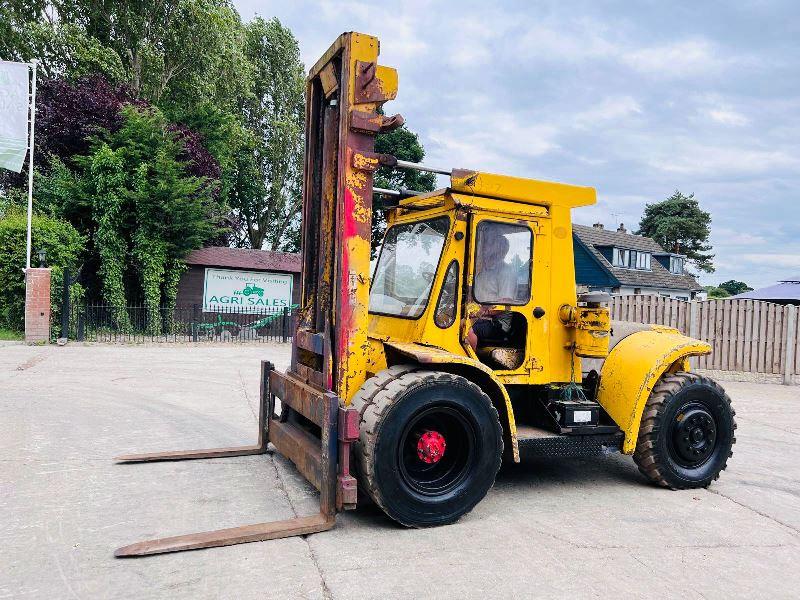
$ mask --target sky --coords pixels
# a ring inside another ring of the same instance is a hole
[[[646,204],[661,201],[677,190],[693,194],[712,216],[711,235],[716,273],[700,276],[705,286],[736,278],[758,288],[800,274],[800,2],[760,0],[686,2],[670,1],[438,1],[366,2],[233,0],[244,19],[278,17],[298,38],[305,66],[309,68],[341,32],[355,30],[381,39],[381,63],[399,70],[399,98],[385,106],[387,113],[400,113],[425,147],[427,164],[449,168],[466,168],[596,187],[598,204],[573,211],[574,222],[636,229]]]

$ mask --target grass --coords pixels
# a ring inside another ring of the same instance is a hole
[[[4,328],[0,328],[0,341],[15,340],[22,340],[24,337],[24,333],[10,330]]]

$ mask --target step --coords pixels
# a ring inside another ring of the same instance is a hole
[[[603,433],[571,435],[560,434],[535,426],[521,424],[517,426],[517,438],[521,454],[525,457],[571,457],[575,458],[595,456],[620,452],[624,438],[623,432],[617,431],[609,433],[606,428],[602,428]]]

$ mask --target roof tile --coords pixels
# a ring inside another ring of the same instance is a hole
[[[581,225],[573,224],[573,232],[611,274],[623,285],[695,291],[699,291],[703,289],[694,277],[688,274],[680,275],[672,273],[661,265],[654,257],[651,261],[651,271],[614,267],[596,248],[606,246],[612,246],[656,254],[664,252],[663,248],[651,238],[627,233]]]
[[[301,272],[301,257],[299,253],[288,253],[265,250],[223,247],[207,247],[192,251],[185,260],[186,264],[204,266],[256,270],[271,270],[296,273]]]

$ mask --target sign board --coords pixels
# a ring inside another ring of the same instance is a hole
[[[222,312],[226,311],[247,312],[264,312],[271,309],[276,311],[291,307],[293,279],[291,274],[246,271],[206,268],[204,284],[203,312]]]
[[[29,95],[30,82],[29,78],[30,66],[25,63],[20,63],[0,61],[0,167],[19,173],[21,171],[28,147]]]

